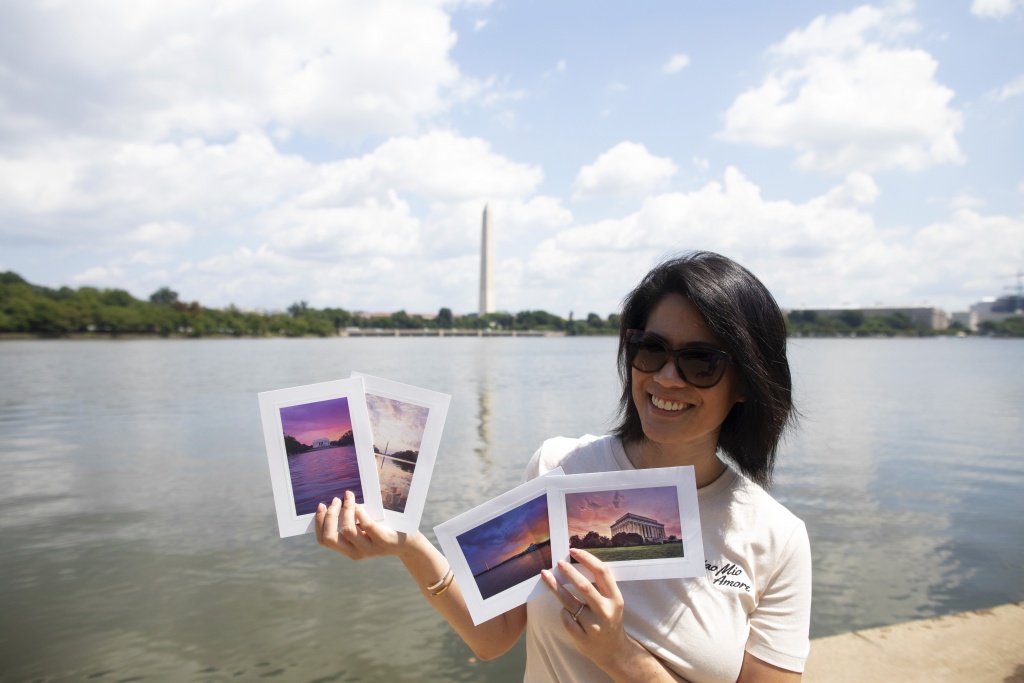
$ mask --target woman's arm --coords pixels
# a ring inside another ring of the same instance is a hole
[[[737,683],[800,683],[802,674],[777,667],[761,660],[745,651],[743,663]]]
[[[585,550],[570,549],[572,558],[591,571],[595,579],[592,583],[568,562],[558,561],[559,569],[583,599],[582,603],[574,595],[561,585],[550,571],[543,570],[542,578],[564,607],[561,613],[562,623],[581,652],[592,660],[617,683],[638,682],[674,683],[686,680],[669,670],[662,661],[625,632],[623,625],[624,600],[607,565]],[[802,675],[773,666],[745,652],[738,683],[799,683]]]
[[[336,497],[328,507],[322,503],[318,506],[314,525],[318,543],[354,560],[390,555],[395,555],[400,559],[424,596],[481,659],[492,659],[505,653],[516,643],[526,626],[526,607],[520,606],[479,625],[474,625],[458,584],[453,580],[446,591],[437,595],[431,595],[427,588],[437,583],[448,572],[449,564],[443,555],[420,533],[409,535],[395,531],[370,519],[362,506],[356,504],[354,495],[347,491],[343,502]]]
[[[590,658],[614,681],[621,683],[636,681],[646,683],[676,683],[685,680],[671,672],[650,652],[625,632],[623,624],[624,601],[607,565],[588,552],[574,548],[569,550],[572,558],[591,571],[595,579],[592,583],[568,562],[560,560],[557,567],[583,599],[582,603],[556,579],[553,573],[547,570],[542,571],[542,579],[562,604],[564,608],[561,612],[562,623],[582,654]]]

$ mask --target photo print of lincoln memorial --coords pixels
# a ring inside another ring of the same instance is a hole
[[[644,541],[648,543],[655,543],[663,541],[666,537],[665,525],[655,520],[628,511],[611,525],[612,536],[621,533],[636,533],[643,537]]]
[[[566,493],[564,499],[570,548],[584,549],[606,562],[685,557],[682,541],[682,530],[676,486],[655,486],[638,488],[624,488]]]

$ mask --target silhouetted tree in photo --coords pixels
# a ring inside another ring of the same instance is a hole
[[[639,546],[645,544],[645,540],[640,534],[633,532],[620,532],[611,537],[611,547],[622,547]]]

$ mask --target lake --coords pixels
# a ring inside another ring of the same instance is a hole
[[[348,377],[352,369],[453,395],[423,519],[424,532],[518,484],[527,461],[544,437],[606,432],[619,393],[614,372],[615,340],[608,338],[336,338],[332,339],[73,341],[6,341],[0,347],[0,681],[125,680],[227,681],[277,677],[291,681],[521,681],[524,655],[522,643],[498,661],[480,663],[425,602],[397,561],[350,562],[319,547],[312,535],[279,539],[256,394],[262,391]],[[813,636],[1024,600],[1024,340],[932,338],[926,339],[793,339],[789,345],[802,421],[783,448],[773,494],[808,523],[814,561]]]
[[[287,456],[291,487],[297,515],[315,513],[317,506],[320,502],[329,502],[335,497],[343,498],[346,491],[352,491],[357,502],[363,503],[362,490],[355,446],[343,446],[311,450],[303,453]]]

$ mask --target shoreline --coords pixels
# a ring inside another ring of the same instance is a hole
[[[946,681],[971,681],[977,683],[1024,683],[1024,651],[1021,647],[1021,634],[1024,630],[1024,601],[993,607],[846,633],[812,640],[810,653],[802,679],[804,683],[852,683],[856,681],[899,681],[903,683]]]
[[[536,330],[381,330],[350,331],[328,336],[310,335],[299,336],[277,335],[244,335],[216,334],[193,336],[182,334],[94,333],[41,334],[0,332],[0,341],[140,341],[252,340],[335,339],[373,337],[457,338],[561,338],[572,336],[579,338],[617,338],[615,334],[568,335],[565,331]],[[837,335],[812,335],[794,334],[787,336],[789,340],[839,339],[846,340],[868,340],[964,339],[1015,340],[1023,337],[982,334],[960,335],[941,334],[916,336],[906,335],[883,335],[861,336]]]

